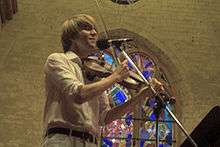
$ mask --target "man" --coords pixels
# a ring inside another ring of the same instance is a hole
[[[94,20],[90,15],[81,14],[73,17],[73,18],[66,20],[63,24],[63,28],[61,38],[62,45],[65,53],[55,53],[49,56],[45,64],[45,83],[47,100],[44,111],[44,124],[45,134],[44,147],[97,147],[97,142],[96,138],[99,134],[99,126],[106,124],[120,117],[127,112],[132,110],[132,107],[136,105],[139,102],[152,94],[151,90],[147,88],[141,89],[138,95],[124,104],[115,108],[111,109],[109,105],[109,100],[105,92],[109,88],[115,83],[121,81],[129,76],[127,61],[124,61],[121,66],[117,67],[115,71],[109,76],[97,82],[92,83],[88,83],[83,71],[81,59],[85,58],[94,51],[96,50],[96,43],[98,36]],[[155,84],[160,85],[160,82]]]

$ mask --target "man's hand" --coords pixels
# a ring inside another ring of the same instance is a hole
[[[164,101],[169,101],[169,102],[174,104],[176,102],[175,97],[170,95],[168,89],[167,90],[165,86],[164,88],[164,86],[161,82],[154,78],[153,78],[148,81],[152,84],[151,85],[156,92],[155,94],[151,89],[152,88],[148,88],[150,89],[150,92],[148,93],[150,98],[155,97],[157,95],[161,97]]]
[[[151,97],[155,96],[156,94],[161,92],[164,91],[164,88],[162,83],[156,79],[155,78],[151,78],[149,81],[151,86],[152,86],[152,87],[156,92],[155,94],[152,89],[148,86],[144,87],[140,90],[138,96],[140,93],[140,96],[145,98],[145,100],[148,96],[148,98]]]
[[[115,77],[117,82],[121,82],[122,81],[131,75],[130,74],[130,73],[128,65],[128,61],[126,60],[124,60],[121,65],[116,68],[112,75],[114,77]]]
[[[158,80],[155,78],[151,78],[150,81],[149,81],[152,87],[157,93],[160,92],[161,92],[165,90],[162,83]],[[153,91],[152,90],[152,92],[153,92]]]

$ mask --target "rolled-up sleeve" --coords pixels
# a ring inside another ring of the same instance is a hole
[[[48,78],[55,84],[58,89],[60,89],[63,94],[65,94],[65,97],[70,97],[74,99],[75,97],[79,95],[80,88],[84,85],[83,84],[77,77],[77,73],[75,69],[74,68],[70,68],[70,65],[65,60],[54,55],[52,55],[48,57],[48,58],[45,65],[44,71],[46,75],[46,78]]]
[[[99,108],[100,106],[99,112],[100,116],[99,114],[99,125],[100,125],[104,126],[105,124],[105,119],[107,114],[110,109],[111,109],[110,104],[109,98],[110,98],[105,91],[102,95],[102,96],[99,101]]]

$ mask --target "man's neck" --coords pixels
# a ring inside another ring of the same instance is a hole
[[[82,51],[81,53],[79,49],[75,49],[74,47],[74,49],[72,48],[68,51],[71,51],[78,55],[80,59],[82,59],[87,58],[88,54],[84,52],[82,54]]]

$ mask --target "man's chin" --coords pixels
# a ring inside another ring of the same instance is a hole
[[[97,46],[95,45],[97,44],[90,44],[90,50],[98,50]]]
[[[94,53],[95,52],[101,51],[96,47],[94,47],[89,50]]]

